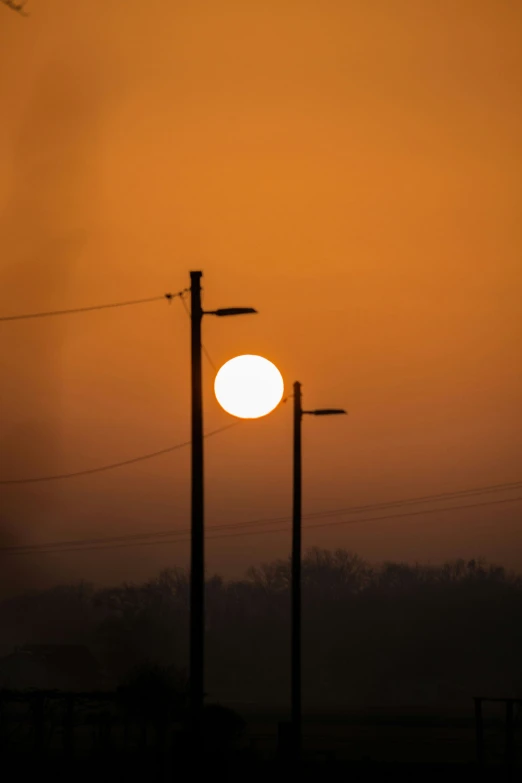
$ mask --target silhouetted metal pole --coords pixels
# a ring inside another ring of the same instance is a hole
[[[291,604],[291,717],[293,750],[296,755],[300,755],[301,745],[301,519],[302,473],[301,426],[302,421],[301,386],[300,382],[294,382],[294,423],[293,446],[293,511],[291,567],[292,571]]]
[[[201,726],[204,691],[204,487],[203,432],[202,377],[201,332],[202,313],[201,300],[201,271],[191,271],[191,383],[192,387],[191,400],[191,435],[192,483],[191,506],[191,562],[190,585],[190,702],[193,725],[198,737]]]
[[[302,410],[302,395],[300,382],[294,382],[294,388],[293,480],[293,519],[292,530],[291,583],[291,737],[294,759],[298,759],[301,753],[302,741],[302,698],[301,694],[302,682],[301,622],[302,612],[301,592],[302,588],[301,570],[302,558],[302,516],[301,512],[302,496],[302,447],[301,442],[302,420],[303,415],[324,416],[331,415],[346,414],[345,409],[328,409]]]
[[[204,559],[204,470],[203,445],[202,365],[201,330],[203,315],[214,315],[220,317],[257,313],[254,308],[235,307],[223,308],[212,311],[203,311],[201,303],[201,271],[191,271],[191,444],[191,468],[192,476],[191,499],[191,562],[190,585],[190,702],[193,736],[197,751],[202,750],[202,724],[204,697],[204,666],[205,616],[204,596],[205,588]]]

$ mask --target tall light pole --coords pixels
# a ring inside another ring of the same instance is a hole
[[[294,382],[294,427],[293,450],[293,513],[291,566],[292,570],[291,579],[291,729],[294,758],[300,757],[302,736],[301,661],[301,531],[302,465],[301,428],[303,414],[318,416],[346,414],[344,409],[319,409],[306,411],[302,409],[301,382]]]
[[[192,727],[196,741],[201,742],[201,724],[204,695],[204,471],[201,334],[202,315],[226,316],[257,313],[253,308],[224,308],[212,311],[203,311],[201,303],[201,271],[191,271],[191,408],[191,438],[192,442],[191,465],[192,480],[191,495],[191,563],[190,586],[190,700]]]

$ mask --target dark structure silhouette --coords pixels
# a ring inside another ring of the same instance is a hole
[[[516,701],[522,697],[520,666],[522,651],[519,624],[522,608],[522,577],[473,559],[432,566],[386,563],[375,566],[348,552],[313,549],[303,554],[301,568],[304,722],[302,755],[307,772],[317,763],[324,777],[335,753],[339,764],[352,764],[352,779],[391,775],[384,762],[458,762],[477,766],[477,755],[481,753],[486,774],[500,774],[501,767],[518,772],[521,742]],[[38,691],[0,693],[0,738],[4,755],[17,764],[41,757],[49,765],[54,758],[70,758],[70,768],[87,770],[87,757],[118,779],[118,775],[154,777],[152,770],[179,770],[193,761],[188,687],[189,635],[189,577],[173,568],[146,582],[96,590],[85,585],[36,591],[0,602],[2,638],[19,648],[63,649],[66,644],[88,647],[110,680],[111,691],[41,690],[41,679],[24,683]],[[280,755],[276,762],[277,726],[288,714],[292,564],[289,560],[278,560],[250,570],[244,579],[226,581],[215,575],[205,581],[207,690],[210,705],[203,710],[201,728],[209,765],[228,774],[249,764],[295,764],[289,723],[280,728]],[[508,705],[483,702],[483,744],[475,742],[473,698],[476,693],[508,700]],[[226,739],[221,735],[227,721],[225,709],[232,709],[244,719],[231,719]],[[430,780],[423,766],[415,774]],[[468,774],[462,766],[460,781]]]
[[[292,745],[294,757],[298,758],[301,751],[302,715],[301,679],[302,675],[301,656],[301,534],[302,521],[301,517],[302,479],[302,443],[301,430],[303,414],[317,416],[347,414],[343,409],[320,409],[305,411],[302,407],[302,395],[300,382],[294,382],[294,393],[293,475],[293,504],[292,549],[291,561],[292,567],[291,602],[291,731],[290,741]]]
[[[201,271],[190,271],[191,285],[191,445],[192,476],[191,493],[191,554],[190,599],[190,698],[195,742],[199,746],[201,739],[201,726],[204,695],[204,668],[205,664],[204,643],[205,612],[204,603],[204,472],[202,382],[202,358],[201,325],[203,315],[228,316],[257,313],[253,308],[225,308],[212,311],[203,311],[201,301]],[[196,746],[195,753],[199,752],[200,748]]]

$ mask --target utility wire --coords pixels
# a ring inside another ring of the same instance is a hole
[[[402,499],[390,502],[385,502],[363,506],[334,509],[328,512],[314,512],[304,515],[310,519],[320,517],[330,517],[337,516],[347,513],[354,513],[362,511],[404,506],[434,501],[458,499],[463,497],[494,493],[496,492],[513,490],[522,488],[522,481],[485,486],[450,492],[438,493],[428,495]]]
[[[103,472],[151,459],[190,445],[192,441],[189,440],[170,447],[151,453],[143,455],[120,462],[94,468],[75,472],[38,477],[8,480],[1,480],[0,485],[18,485],[32,483],[53,481],[60,479],[66,479]],[[241,422],[234,422],[204,434],[205,439],[233,427]]]
[[[0,480],[0,486],[37,483],[73,478],[108,471],[157,457],[191,444],[191,440],[180,444],[124,461],[86,470],[40,477],[6,480]],[[190,313],[185,301],[185,294],[191,289],[184,289],[176,294],[168,293],[160,297],[101,305],[83,308],[16,316],[0,317],[0,321],[17,320],[27,318],[33,318],[74,313],[151,302],[166,299],[170,302],[174,298],[179,297],[189,317]],[[203,437],[209,437],[243,422],[238,421],[209,433]],[[202,345],[202,349],[213,368],[217,369],[206,348]]]
[[[201,348],[207,359],[210,364],[217,374],[217,366],[213,361],[208,351],[205,346],[201,342]],[[184,297],[182,295],[181,300],[184,308],[188,316],[191,320],[191,314]]]
[[[346,524],[354,524],[360,522],[366,522],[407,517],[420,516],[424,514],[431,514],[456,510],[462,510],[503,504],[522,501],[522,496],[517,497],[485,501],[475,503],[421,510],[367,518],[358,520],[345,520],[323,523],[315,523],[311,525],[307,525],[304,529],[312,529],[330,526],[336,526]]]
[[[303,526],[303,530],[347,524],[353,524],[408,517],[487,506],[491,506],[505,503],[522,501],[522,496],[514,498],[449,507],[388,515],[360,519],[321,523]],[[134,542],[98,546],[74,547],[63,549],[47,549],[16,552],[16,554],[56,554],[73,552],[125,548],[136,546],[151,546],[159,544],[176,544],[190,541],[190,536],[173,540]],[[268,530],[253,530],[207,536],[208,539],[217,539],[258,535],[262,533],[273,533],[288,532],[289,528],[285,526]]]
[[[313,512],[302,515],[303,519],[325,518],[338,516],[345,513],[350,514],[428,502],[437,502],[467,497],[479,496],[493,492],[506,491],[522,488],[522,481],[485,486],[459,491],[440,493],[394,501]],[[11,551],[53,546],[77,545],[114,542],[135,539],[142,539],[185,534],[190,533],[190,528],[164,530],[91,539],[80,539],[51,542],[47,544],[37,544],[0,547],[0,551]],[[292,518],[287,515],[276,517],[265,518],[244,522],[210,526],[208,530],[221,530],[235,528],[240,528],[270,524],[274,524],[278,522],[287,522]]]
[[[97,539],[89,539],[0,548],[0,552],[23,553],[88,551],[94,549],[105,549],[182,542],[191,539],[185,538],[178,538],[173,541],[158,540],[148,541],[143,539],[152,538],[162,538],[187,532],[188,530],[154,532]],[[452,499],[520,488],[522,482],[511,482],[449,493],[441,493],[391,502],[343,508],[303,515],[307,519],[321,518],[414,504]],[[191,317],[184,295],[191,289],[184,289],[174,294],[170,293],[154,297],[80,308],[0,317],[0,321],[11,321],[71,314],[147,303],[166,299],[170,302],[174,297],[179,297],[189,318]],[[106,471],[154,458],[190,445],[190,440],[171,447],[124,461],[82,471],[34,478],[7,480],[0,480],[0,485],[8,485],[41,482],[77,477]],[[456,506],[442,507],[362,519],[317,523],[305,526],[306,529],[406,517],[520,501],[522,497],[511,498]],[[211,535],[207,538],[223,538],[286,531],[288,526],[267,530],[244,531],[244,527],[271,524],[282,521],[288,521],[289,517],[275,517],[242,523],[214,526],[215,530],[242,528],[241,532]],[[238,421],[207,433],[204,437],[209,437],[243,423]],[[201,347],[213,369],[218,369],[202,343]],[[69,548],[55,548],[65,546],[74,545]]]
[[[190,528],[99,538],[51,542],[47,544],[40,544],[0,547],[0,553],[35,553],[41,551],[77,551],[81,549],[102,548],[112,548],[111,543],[117,546],[150,545],[190,540],[188,538],[176,539],[172,541],[146,541],[147,538],[163,538],[190,533]],[[304,529],[342,524],[350,524],[381,519],[396,518],[448,511],[509,502],[514,502],[522,499],[522,497],[517,497],[464,505],[443,507],[369,518],[315,524],[304,526]],[[239,523],[209,526],[209,538],[224,537],[212,535],[212,531],[220,531],[269,524],[290,520],[289,516],[272,518]],[[343,513],[352,513],[375,510],[378,508],[393,507],[400,502],[396,501],[388,504],[376,504],[342,509]],[[230,536],[276,532],[287,530],[289,525],[271,530],[241,531]],[[472,490],[464,490],[459,493],[440,493],[439,496],[423,496],[446,501],[466,492],[471,494]],[[474,494],[479,495],[496,487],[514,488],[513,483],[504,485],[494,485],[473,490]],[[303,515],[303,519],[327,517],[333,512],[314,512],[314,514]],[[426,502],[424,498],[412,498],[402,501],[402,505],[418,502]],[[56,549],[63,546],[72,546],[74,549]],[[92,546],[98,544],[102,547]]]
[[[34,313],[0,317],[0,322],[21,320],[72,314],[112,308],[129,306],[158,301],[165,299],[170,302],[173,298],[179,297],[182,298],[184,293],[190,289],[186,289],[176,293],[167,293],[163,295],[147,298],[85,307]]]
[[[349,524],[347,525],[357,524],[363,522],[368,522],[417,516],[428,514],[481,507],[522,501],[522,496],[513,498],[470,504],[409,512],[365,518],[364,519],[344,520],[332,522],[318,523],[303,526],[303,531],[311,529]],[[271,533],[288,532],[290,527],[286,526],[269,530],[245,531],[220,535],[210,535],[206,538],[213,539],[257,535],[261,533]],[[188,542],[190,537],[167,542],[154,542],[155,543],[169,543]],[[64,550],[55,550],[56,553]],[[146,542],[152,544],[153,542]]]

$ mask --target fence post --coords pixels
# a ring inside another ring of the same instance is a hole
[[[34,745],[35,757],[39,758],[43,752],[44,742],[44,696],[40,693],[36,693],[32,698],[33,703],[32,704],[34,732]]]
[[[74,747],[74,716],[75,698],[73,694],[68,694],[66,697],[66,708],[64,724],[64,746],[66,755],[69,760],[72,758]]]
[[[514,763],[514,731],[513,708],[513,699],[507,699],[506,702],[506,763],[508,770],[512,771]]]
[[[483,767],[484,761],[484,742],[483,729],[482,706],[482,698],[478,697],[474,697],[475,715],[476,738],[477,752],[477,760],[479,765]]]

